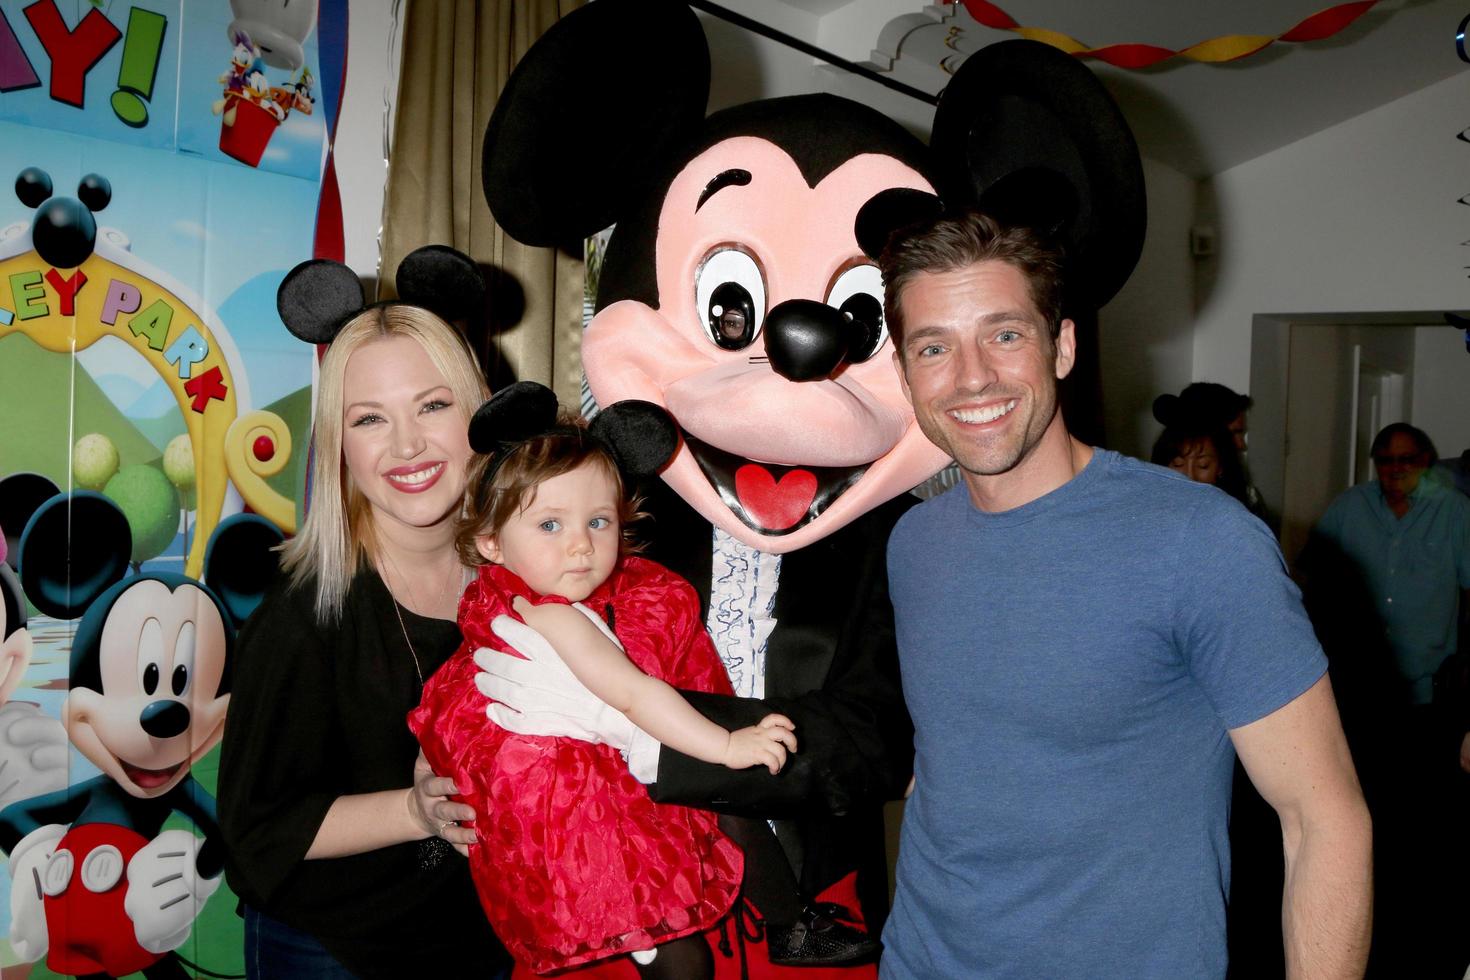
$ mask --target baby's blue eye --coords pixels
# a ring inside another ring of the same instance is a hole
[[[595,517],[589,523],[589,528],[596,530],[601,530],[611,526],[611,520],[605,517]]]
[[[549,533],[555,533],[561,529],[561,525],[559,521],[554,519],[549,519],[540,523],[538,526],[542,531]]]

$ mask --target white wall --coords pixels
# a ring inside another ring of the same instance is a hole
[[[351,0],[349,6],[348,67],[334,154],[342,202],[346,264],[364,278],[376,278],[386,169],[386,133],[397,88],[402,5],[375,0]]]
[[[1466,352],[1463,332],[1444,326],[1416,328],[1412,422],[1427,432],[1444,458],[1455,457],[1470,446],[1470,352]]]
[[[788,46],[742,29],[724,20],[698,12],[710,48],[711,68],[710,112],[757,99],[817,91],[813,59]],[[815,42],[819,18],[795,7],[766,0],[723,0],[722,6],[763,24],[811,43]]]
[[[1311,528],[1335,498],[1353,484],[1349,464],[1355,437],[1354,394],[1358,381],[1353,359],[1354,348],[1360,348],[1363,366],[1404,374],[1411,391],[1419,388],[1418,378],[1414,375],[1416,328],[1405,326],[1297,323],[1285,328],[1289,333],[1289,375],[1285,424],[1283,493],[1280,513],[1282,550],[1289,560],[1296,560]],[[1263,447],[1252,446],[1252,467],[1265,466]],[[1368,432],[1357,448],[1359,470],[1367,451]],[[1254,429],[1260,420],[1252,419]]]
[[[1194,345],[1194,374],[1245,391],[1249,384],[1251,323],[1253,314],[1463,309],[1470,295],[1463,269],[1470,251],[1459,243],[1470,238],[1470,209],[1455,202],[1470,190],[1470,145],[1455,138],[1470,120],[1470,73],[1464,73],[1216,176],[1205,185],[1206,207],[1218,228],[1218,263],[1200,277],[1198,319]]]
[[[1189,251],[1189,230],[1194,212],[1196,181],[1160,163],[1144,160],[1149,222],[1143,252],[1131,278],[1099,315],[1100,356],[1106,440],[1110,448],[1146,459],[1161,428],[1152,418],[1151,408],[1154,398],[1163,392],[1178,392],[1192,380],[1193,344],[1193,290],[1195,262]]]

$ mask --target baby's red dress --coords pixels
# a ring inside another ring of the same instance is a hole
[[[435,772],[453,776],[463,799],[479,813],[469,860],[481,903],[496,933],[517,960],[540,974],[663,943],[710,928],[733,906],[741,880],[744,854],[718,830],[714,813],[652,802],[617,750],[572,739],[515,735],[492,723],[484,713],[489,700],[475,687],[473,651],[486,646],[516,657],[489,629],[495,616],[512,613],[511,600],[519,594],[536,603],[566,601],[558,597],[541,597],[503,566],[486,565],[465,592],[458,613],[464,641],[454,655],[429,680],[409,722]],[[686,581],[652,561],[629,555],[583,603],[611,623],[630,660],[644,672],[683,689],[731,694],[727,675],[701,620],[697,595]]]

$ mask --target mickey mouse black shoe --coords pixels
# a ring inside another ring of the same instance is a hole
[[[795,924],[783,925],[768,922],[766,931],[769,960],[773,965],[796,967],[839,966],[863,963],[876,959],[882,948],[881,943],[875,938],[834,918],[826,906],[806,906]]]

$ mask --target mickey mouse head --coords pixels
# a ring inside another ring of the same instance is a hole
[[[598,0],[558,21],[519,62],[498,99],[484,138],[482,175],[489,208],[502,229],[529,245],[559,245],[616,224],[599,278],[596,314],[583,336],[582,358],[590,390],[602,407],[635,398],[666,406],[685,438],[661,477],[693,510],[750,548],[780,554],[806,547],[927,478],[948,461],[919,431],[891,363],[876,257],[893,231],[948,206],[970,204],[1044,231],[1066,246],[1075,307],[1096,309],[1122,285],[1142,249],[1144,214],[1142,164],[1126,123],[1097,78],[1074,58],[1040,43],[1021,40],[990,45],[964,61],[941,101],[928,148],[892,120],[860,103],[823,94],[760,100],[704,116],[710,77],[710,53],[697,17],[680,0]],[[586,166],[585,145],[599,146],[596,166]],[[547,128],[548,117],[572,124]]]
[[[15,187],[17,197],[27,208],[38,209],[32,224],[32,244],[42,259],[57,269],[69,269],[80,265],[92,254],[95,244],[97,227],[93,214],[106,209],[112,197],[112,186],[107,179],[95,173],[84,176],[78,185],[77,198],[53,197],[53,184],[49,174],[37,167],[27,167],[17,177]]]
[[[31,517],[20,540],[20,580],[26,595],[37,608],[56,619],[80,619],[71,645],[70,691],[61,713],[75,748],[130,795],[139,798],[159,797],[181,782],[190,768],[221,738],[230,692],[230,654],[238,627],[259,602],[275,574],[280,531],[258,515],[238,514],[219,524],[206,549],[204,582],[166,571],[128,575],[131,535],[125,514],[107,497],[88,490],[53,496]]]

